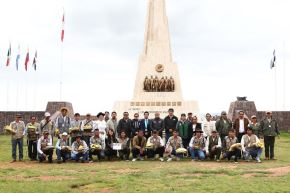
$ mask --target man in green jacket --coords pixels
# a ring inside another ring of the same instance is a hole
[[[278,137],[280,133],[278,128],[278,124],[276,120],[272,117],[272,113],[271,111],[267,111],[266,113],[266,117],[262,120],[261,121],[260,125],[260,129],[264,138],[265,148],[265,159],[268,160],[269,158],[273,160],[275,160],[274,153],[274,149],[275,139],[277,135]],[[270,158],[269,155],[269,149],[270,151]]]
[[[192,137],[192,132],[191,132],[190,131],[191,127],[190,129],[190,122],[186,120],[186,114],[182,113],[184,114],[181,114],[181,117],[179,121],[177,122],[176,127],[176,131],[180,132],[179,133],[179,135],[182,139],[182,141],[184,148],[186,148],[186,150],[189,145],[190,140]],[[191,135],[190,137],[190,132],[191,134]]]
[[[229,130],[232,129],[232,124],[231,120],[227,118],[227,113],[224,111],[222,111],[221,116],[219,120],[217,120],[216,125],[216,130],[218,131],[220,138],[221,136],[222,143],[224,142],[225,138],[228,134]]]

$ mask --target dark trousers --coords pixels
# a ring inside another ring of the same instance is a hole
[[[100,160],[105,158],[104,150],[100,149],[96,150],[95,148],[95,150],[91,149],[89,153],[89,157],[91,161],[93,158],[92,157],[93,155],[97,155],[99,161]]]
[[[31,160],[36,160],[37,156],[37,141],[29,140],[28,143],[28,155]]]
[[[275,137],[273,136],[264,136],[265,152],[265,157],[268,158],[269,158],[269,149],[270,151],[270,157],[271,159],[274,158],[274,151]]]
[[[105,152],[105,154],[108,158],[108,160],[111,160],[111,158],[117,155],[117,150],[110,149],[106,149]]]
[[[90,140],[91,136],[83,136],[83,139],[86,143],[89,148],[90,148]]]
[[[234,159],[235,161],[236,162],[239,160],[237,159],[241,157],[241,150],[238,149],[233,151],[228,151],[226,154],[227,159],[230,161],[231,157],[234,156],[236,157]]]
[[[215,157],[216,155],[216,159],[220,159],[221,152],[221,148],[216,148],[212,151],[211,149],[209,152],[209,157],[212,161]]]
[[[137,156],[139,156],[144,157],[145,155],[145,151],[143,151],[143,154],[141,154],[139,149],[135,148],[132,149],[133,158],[137,158]]]
[[[240,143],[243,135],[245,135],[245,133],[238,133],[237,138],[239,143]]]
[[[188,148],[190,141],[190,139],[184,138],[182,138],[183,147],[186,149]]]
[[[152,158],[156,155],[154,154],[159,154],[159,157],[162,158],[164,153],[165,148],[163,147],[159,147],[154,150],[155,149],[147,149],[147,154],[148,158]]]
[[[16,156],[17,146],[18,144],[19,156],[19,160],[22,160],[23,158],[23,138],[19,138],[21,139],[12,139],[12,156],[13,160],[16,160]]]
[[[166,142],[166,144],[168,140],[172,135],[172,133],[168,132],[166,132],[165,136]]]
[[[49,162],[52,163],[52,161],[53,149],[48,149],[50,150],[44,150],[43,152],[47,157]],[[42,162],[46,160],[46,157],[41,154],[38,154],[39,162]]]
[[[62,150],[56,149],[57,159],[59,161],[62,159],[64,163],[67,159],[71,158],[70,157],[70,152]]]
[[[119,153],[120,158],[123,159],[129,160],[130,153],[130,149],[128,148],[126,148],[118,151]]]

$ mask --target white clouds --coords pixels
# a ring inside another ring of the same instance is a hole
[[[62,1],[13,0],[1,2],[0,15],[1,34],[0,39],[0,82],[1,96],[0,105],[1,109],[43,110],[48,100],[59,100],[60,38],[62,7],[65,6],[66,16],[64,54],[64,99],[72,102],[76,110],[85,113],[89,111],[93,113],[103,110],[111,110],[114,101],[131,99],[132,95],[139,55],[142,51],[145,26],[146,0],[108,0]],[[247,95],[251,99],[256,101],[258,109],[274,109],[274,93],[268,89],[273,87],[273,71],[268,70],[272,49],[277,48],[278,70],[278,91],[279,107],[282,107],[282,91],[283,57],[286,64],[290,62],[290,35],[289,9],[290,3],[286,0],[242,0],[233,1],[227,0],[216,1],[212,0],[167,0],[167,13],[169,20],[173,58],[178,63],[181,76],[184,98],[190,100],[194,99],[199,101],[202,112],[210,111],[215,112],[228,108],[229,104],[238,95]],[[38,71],[25,73],[22,65],[19,73],[14,72],[16,50],[18,41],[21,45],[22,57],[20,65],[24,64],[26,47],[30,46],[31,62],[34,54],[34,50],[38,48]],[[7,70],[4,66],[10,38],[14,47],[11,67]],[[9,103],[7,106],[7,80],[9,84]],[[283,54],[283,41],[285,45],[285,54]],[[15,96],[18,90],[19,95],[17,101]],[[288,100],[287,107],[290,105]]]

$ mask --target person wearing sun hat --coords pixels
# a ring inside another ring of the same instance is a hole
[[[16,154],[17,146],[18,144],[19,156],[19,161],[22,161],[23,159],[23,138],[25,134],[25,123],[20,119],[22,118],[21,114],[16,114],[15,117],[15,121],[11,122],[10,125],[11,129],[15,132],[11,132],[12,136],[12,159],[14,159],[10,162],[15,162],[16,160]]]
[[[39,136],[39,130],[40,124],[36,122],[36,116],[31,116],[30,119],[30,121],[26,126],[25,132],[27,136],[28,146],[28,155],[31,161],[35,161],[37,158],[37,140]]]
[[[271,159],[275,160],[274,151],[275,139],[278,135],[278,138],[280,134],[277,121],[274,117],[273,119],[272,112],[270,111],[266,111],[266,116],[260,123],[260,127],[262,134],[264,138],[265,148],[265,158],[266,160]]]
[[[105,114],[101,112],[100,111],[97,115],[98,120],[96,121],[93,129],[96,130],[94,129],[99,129],[100,137],[105,140],[107,131],[108,130],[107,126],[108,128],[106,121],[104,119]]]
[[[190,152],[192,160],[204,160],[205,158],[205,153],[204,155],[205,147],[205,139],[202,134],[204,132],[200,129],[198,129],[194,131],[194,135],[191,139],[189,144]]]
[[[63,106],[60,110],[61,114],[56,118],[55,127],[56,128],[55,131],[56,136],[59,136],[59,134],[65,132],[69,133],[69,128],[71,128],[71,122],[72,122],[70,117],[68,116],[68,112],[69,112],[68,108],[64,107]]]
[[[69,143],[68,134],[65,132],[61,134],[61,138],[59,139],[58,140],[55,147],[56,147],[56,149],[57,159],[58,163],[62,163],[63,161],[65,163],[67,159],[69,159],[70,156],[70,152],[71,148],[69,147]]]
[[[93,130],[94,123],[93,122],[92,117],[90,113],[87,113],[86,115],[86,119],[82,121],[81,126],[81,131],[83,140],[84,140],[89,147],[90,147],[90,138],[94,135]]]
[[[43,121],[42,119],[40,123],[39,132],[37,132],[41,135],[44,131],[48,131],[53,141],[54,131],[54,124],[52,120],[51,119],[51,114],[49,112],[45,112],[44,117]]]

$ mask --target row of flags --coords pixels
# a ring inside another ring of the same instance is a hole
[[[11,59],[12,53],[11,44],[10,42],[7,54],[6,66],[8,67],[12,62]],[[26,72],[28,69],[28,65],[30,60],[29,57],[29,50],[28,48],[26,55],[24,64],[25,70]],[[20,52],[20,45],[18,45],[18,50],[16,58],[16,69],[18,72],[19,68]],[[37,51],[36,49],[35,53],[32,63],[32,65],[35,71],[36,71],[37,65]]]
[[[6,66],[8,67],[12,62],[11,61],[12,51],[11,46],[11,42],[10,42],[7,54]],[[62,23],[61,36],[61,40],[62,44],[64,40],[64,30],[65,18],[65,14],[63,10]],[[27,49],[27,51],[24,64],[25,70],[26,71],[28,70],[29,60],[30,62],[29,53],[29,49]],[[18,45],[18,50],[16,58],[16,69],[18,72],[19,68],[20,52],[20,45]],[[36,72],[37,66],[37,51],[36,49],[35,54],[32,63],[33,68]]]

